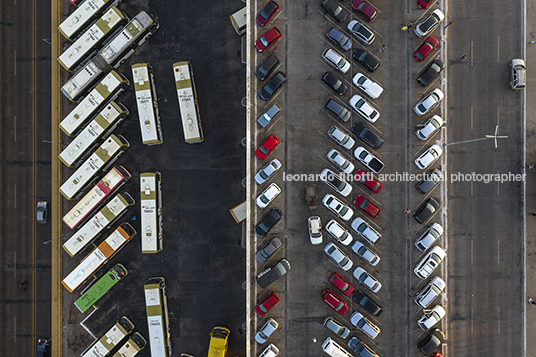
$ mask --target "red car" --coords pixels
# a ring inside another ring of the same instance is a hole
[[[439,41],[433,36],[429,36],[423,43],[415,52],[413,56],[417,61],[422,62],[428,55],[439,43]]]
[[[354,287],[339,275],[338,273],[334,272],[329,278],[330,283],[337,287],[344,295],[349,296],[350,296],[353,291],[354,291]]]
[[[261,26],[265,26],[266,24],[273,16],[277,11],[279,9],[279,5],[274,1],[270,1],[260,12],[257,16],[256,18],[256,22]]]
[[[335,294],[329,289],[327,289],[322,292],[322,297],[323,301],[327,304],[335,311],[340,314],[345,314],[348,310],[348,306],[346,302],[345,302],[339,297]]]
[[[429,356],[432,357],[443,357],[442,354],[438,353],[440,352],[435,352],[431,355]]]
[[[417,5],[423,9],[424,9],[428,7],[430,3],[432,3],[433,0],[418,0],[417,3]]]
[[[269,295],[255,307],[255,311],[261,316],[262,316],[269,312],[280,300],[278,296],[274,293],[273,292]]]
[[[379,193],[383,186],[380,182],[374,179],[370,173],[366,173],[365,171],[361,170],[357,170],[354,177],[356,181],[362,184],[368,188],[373,192],[375,193]]]
[[[357,12],[361,14],[366,20],[370,22],[374,20],[375,19],[377,15],[377,11],[365,0],[354,0],[352,4],[352,8]]]
[[[270,134],[270,135],[264,142],[256,151],[255,153],[258,159],[264,160],[278,145],[279,145],[280,141],[277,136],[273,135],[275,134]]]
[[[381,210],[381,209],[377,207],[366,199],[364,195],[359,195],[355,198],[354,203],[355,205],[367,213],[373,218],[377,217]]]
[[[255,43],[255,48],[260,52],[262,52],[272,45],[276,43],[282,36],[281,32],[276,28],[278,27],[274,27],[271,29],[259,38]]]

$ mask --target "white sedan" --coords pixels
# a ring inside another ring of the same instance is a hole
[[[424,141],[428,139],[438,131],[439,129],[443,124],[444,123],[442,118],[438,115],[434,115],[417,130],[416,133],[417,137],[422,141]]]
[[[269,203],[271,203],[281,192],[281,190],[277,184],[273,183],[272,183],[262,192],[256,200],[256,203],[258,207],[263,208],[267,207]]]
[[[327,157],[328,159],[341,170],[345,173],[349,174],[353,172],[355,167],[352,163],[343,156],[339,151],[335,149],[332,149],[328,152]]]
[[[356,241],[352,247],[352,249],[355,253],[361,257],[373,266],[375,266],[379,263],[380,259],[380,257],[369,249],[362,243],[360,241]]]
[[[346,246],[350,244],[352,242],[353,238],[349,231],[342,226],[336,221],[333,219],[328,222],[326,226],[326,230],[338,241],[342,244]]]
[[[359,282],[365,286],[370,290],[375,293],[376,293],[380,290],[382,286],[380,282],[370,274],[361,267],[357,267],[354,271],[353,275]]]
[[[255,182],[256,180],[257,184],[261,184],[265,182],[272,176],[280,169],[282,165],[278,159],[274,159],[271,161],[257,173],[255,177]]]
[[[374,82],[362,73],[358,72],[353,78],[354,85],[360,89],[373,99],[377,99],[382,93],[383,89],[378,83]]]
[[[351,226],[362,238],[366,239],[370,244],[375,244],[382,236],[360,217],[358,217],[352,222]]]
[[[363,98],[359,95],[355,94],[350,100],[349,103],[352,108],[365,119],[372,123],[374,123],[379,119],[380,115],[378,111]]]
[[[334,196],[329,193],[324,196],[322,203],[336,215],[346,221],[348,221],[353,215],[354,211],[350,207],[339,200]]]
[[[380,331],[379,327],[378,327],[368,319],[360,313],[356,311],[351,316],[351,323],[355,326],[362,332],[372,339],[374,339],[379,335]]]
[[[352,190],[352,186],[343,180],[336,174],[332,171],[328,169],[324,169],[320,175],[320,179],[330,187],[343,196],[346,197],[350,194]]]
[[[415,160],[415,164],[422,170],[426,169],[428,167],[436,161],[442,154],[442,149],[439,145],[435,144],[431,146],[422,154]]]
[[[352,261],[344,252],[333,243],[330,242],[325,246],[324,251],[339,267],[345,271],[348,271],[353,265]]]
[[[437,105],[444,99],[444,95],[441,90],[436,88],[428,94],[414,106],[414,110],[417,115],[422,116],[427,113]]]

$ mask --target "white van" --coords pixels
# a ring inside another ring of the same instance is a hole
[[[329,337],[322,343],[322,348],[326,353],[332,357],[354,357],[338,344]]]
[[[234,28],[238,35],[243,35],[246,31],[247,18],[246,7],[245,7],[231,15],[230,18],[233,28]]]

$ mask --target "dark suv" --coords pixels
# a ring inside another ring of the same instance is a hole
[[[260,91],[260,97],[265,100],[270,100],[275,93],[275,92],[287,82],[288,78],[285,73],[284,74],[282,71],[278,71]]]
[[[261,237],[264,237],[273,226],[281,219],[282,215],[281,211],[277,208],[273,208],[265,218],[256,226],[255,231],[256,234]]]
[[[363,124],[358,122],[352,126],[352,133],[362,141],[369,146],[375,149],[379,149],[383,145],[384,141],[376,134]]]
[[[257,283],[260,288],[265,288],[278,279],[287,273],[291,268],[290,263],[285,259],[281,259],[277,264],[272,267],[270,267],[258,274],[257,279]]]
[[[435,214],[439,207],[439,202],[433,198],[430,198],[422,204],[417,210],[414,215],[414,217],[417,222],[422,224],[426,222],[431,216]]]
[[[351,115],[351,112],[346,108],[342,105],[335,101],[331,99],[326,103],[325,108],[327,109],[334,113],[338,118],[345,122],[348,121]]]
[[[444,337],[442,330],[435,328],[429,335],[419,342],[418,342],[417,346],[423,354],[427,356],[431,354],[436,348],[440,346]]]
[[[341,82],[338,78],[331,73],[330,72],[326,72],[322,78],[322,81],[329,85],[337,94],[342,95],[346,92],[347,88],[347,86]]]
[[[380,63],[373,55],[366,51],[362,49],[356,49],[353,54],[353,58],[365,67],[369,72],[373,72],[379,67]]]
[[[354,298],[355,301],[372,314],[377,317],[378,317],[382,314],[383,310],[383,308],[375,301],[363,292],[363,291],[360,290],[355,293]]]
[[[437,169],[435,169],[430,171],[426,174],[425,179],[417,184],[416,185],[417,190],[423,194],[426,194],[436,186],[438,185],[442,178],[442,174],[440,173],[442,172]]]
[[[280,62],[280,61],[276,56],[272,55],[269,56],[269,57],[264,60],[256,71],[255,74],[259,80],[264,81],[270,73]]]
[[[436,59],[427,67],[417,79],[418,83],[425,87],[429,85],[440,73],[444,68],[444,64],[440,59]]]

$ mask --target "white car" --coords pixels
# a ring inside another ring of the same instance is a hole
[[[258,343],[263,344],[267,341],[270,336],[278,329],[279,325],[279,324],[275,319],[271,318],[268,319],[268,320],[263,326],[257,333],[255,337],[255,339]]]
[[[334,140],[339,144],[345,148],[347,149],[351,149],[355,143],[355,142],[349,135],[345,134],[342,130],[335,126],[331,126],[327,133]]]
[[[428,94],[414,106],[414,110],[417,115],[422,116],[427,113],[437,105],[444,99],[444,95],[441,90],[436,88]]]
[[[352,108],[365,119],[372,123],[374,123],[379,119],[380,115],[378,111],[372,106],[362,97],[356,94],[350,99],[349,103]]]
[[[340,152],[335,149],[331,149],[328,153],[327,156],[328,160],[338,167],[341,170],[345,173],[350,174],[354,171],[355,167],[352,163],[343,156]]]
[[[323,52],[322,56],[324,60],[325,61],[343,73],[347,73],[350,68],[350,63],[341,55],[337,52],[331,49],[327,49]]]
[[[379,263],[380,259],[380,257],[369,249],[362,243],[360,241],[356,241],[352,247],[352,250],[358,255],[364,259],[368,262],[373,266],[375,266]]]
[[[320,175],[320,179],[330,187],[343,196],[346,197],[350,194],[352,190],[352,186],[346,182],[342,180],[339,176],[332,171],[328,169],[324,169]]]
[[[260,357],[274,357],[278,355],[279,353],[279,349],[273,344],[268,345],[266,348],[259,356]]]
[[[379,327],[378,327],[360,313],[356,311],[351,316],[351,323],[355,326],[362,332],[372,339],[374,339],[379,335],[380,331]]]
[[[255,182],[256,180],[257,184],[261,184],[265,182],[279,170],[282,166],[279,160],[278,159],[274,159],[271,161],[257,173],[255,177]]]
[[[384,163],[371,154],[363,147],[359,145],[354,152],[354,156],[366,167],[375,173],[379,173],[384,167]]]
[[[347,205],[339,200],[334,196],[329,193],[324,196],[322,203],[336,215],[346,221],[348,221],[353,215],[354,211]]]
[[[350,21],[347,27],[350,33],[351,33],[356,37],[365,45],[371,45],[375,38],[375,36],[372,31],[368,28],[362,23],[358,21],[354,20]]]
[[[444,309],[441,305],[436,305],[433,309],[429,311],[424,313],[423,315],[417,322],[420,328],[425,331],[429,329],[437,323],[446,315],[446,311]]]
[[[421,259],[415,268],[414,272],[419,278],[424,279],[428,278],[433,271],[438,267],[441,262],[446,256],[446,252],[439,246],[435,246]]]
[[[415,295],[414,302],[422,308],[427,308],[443,291],[446,287],[446,283],[440,277],[436,276],[436,277],[431,278],[429,282]]]
[[[375,293],[376,293],[380,290],[382,286],[380,282],[370,274],[361,267],[356,267],[353,274],[356,279],[370,290]]]
[[[431,13],[424,19],[417,24],[414,31],[417,36],[421,38],[431,33],[439,24],[445,17],[442,11],[437,9]]]
[[[422,170],[426,169],[428,167],[432,164],[441,156],[443,151],[441,147],[439,145],[435,144],[431,146],[422,154],[415,160],[415,164]]]
[[[281,190],[277,184],[273,183],[272,183],[257,197],[256,202],[257,206],[260,208],[264,208],[268,206],[281,192]]]
[[[362,73],[358,72],[353,78],[354,85],[366,93],[369,97],[373,99],[377,99],[382,93],[383,89],[378,83],[374,82],[367,77]]]
[[[339,267],[345,271],[348,271],[353,265],[352,261],[342,250],[333,243],[331,242],[325,245],[324,251]]]
[[[424,251],[431,247],[434,242],[440,238],[444,231],[442,227],[439,223],[434,223],[416,240],[415,244],[416,248],[421,251]]]
[[[361,218],[357,216],[357,218],[353,220],[351,226],[359,235],[370,243],[374,244],[381,238],[381,234],[375,230]]]
[[[308,223],[310,240],[313,245],[317,245],[322,243],[323,239],[322,233],[322,229],[321,220],[319,216],[312,216],[308,218]]]
[[[433,115],[427,122],[423,123],[419,129],[416,132],[417,137],[422,141],[424,141],[428,139],[436,133],[443,124],[444,123],[442,118],[438,115]]]
[[[346,246],[350,244],[352,242],[353,238],[349,231],[342,226],[336,221],[333,219],[327,223],[326,227],[326,231],[331,234],[334,238],[342,244]]]

